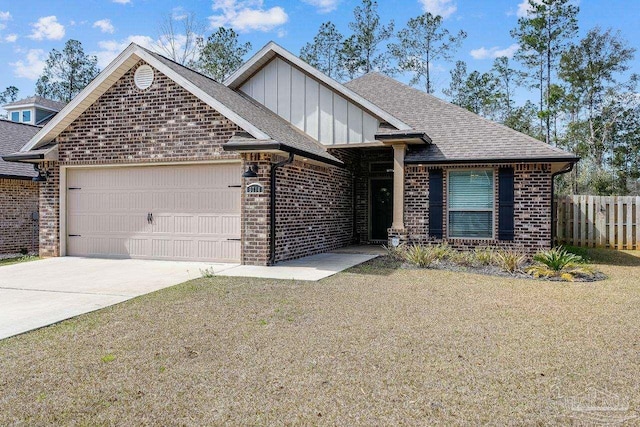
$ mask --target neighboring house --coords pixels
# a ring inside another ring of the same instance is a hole
[[[7,112],[8,119],[13,122],[42,126],[54,117],[67,103],[52,100],[37,96],[31,96],[2,106]]]
[[[374,72],[342,86],[274,43],[267,44],[223,85],[133,43],[19,152],[4,159],[37,163],[42,171],[40,252],[44,257],[65,255],[238,262],[263,265],[326,251],[353,243],[369,243],[446,241],[456,247],[498,246],[533,251],[550,246],[552,231],[552,185],[554,175],[568,171],[579,158]]]
[[[38,218],[39,192],[38,183],[33,181],[37,174],[32,165],[6,162],[0,159],[0,255],[38,252]],[[25,145],[41,129],[38,127],[0,119],[0,156],[15,152]]]

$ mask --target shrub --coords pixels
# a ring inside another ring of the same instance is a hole
[[[542,277],[549,278],[559,278],[565,281],[574,281],[577,276],[592,276],[594,272],[593,268],[585,263],[585,260],[580,256],[570,252],[560,246],[552,249],[538,252],[533,258],[536,263],[526,270],[536,278]]]
[[[461,266],[469,267],[473,266],[477,263],[475,255],[473,252],[451,251],[448,256],[448,258],[451,262]]]
[[[520,271],[526,260],[526,256],[520,252],[515,250],[500,250],[495,253],[495,257],[494,257],[496,265],[504,271],[513,274]]]
[[[449,258],[457,252],[446,243],[442,243],[435,245],[430,245],[429,248],[433,251],[435,256],[437,260],[441,261]]]
[[[479,265],[486,266],[493,264],[495,259],[495,250],[490,247],[486,247],[482,248],[476,248],[473,253],[476,261]]]
[[[415,244],[408,247],[405,251],[404,255],[404,259],[408,262],[418,267],[422,268],[426,268],[430,266],[434,262],[438,260],[437,252],[434,246],[426,246]]]
[[[397,261],[403,261],[405,260],[405,256],[406,248],[404,244],[400,244],[398,247],[383,245],[383,248],[387,251],[387,255],[393,259]]]

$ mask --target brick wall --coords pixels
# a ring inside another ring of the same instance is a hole
[[[276,180],[276,211],[277,215],[276,232],[276,262],[298,258],[323,252],[350,244],[353,236],[352,181],[351,174],[347,169],[315,165],[296,160],[293,164],[286,165],[278,169]],[[258,165],[258,178],[244,179],[242,208],[243,264],[267,265],[269,257],[270,225],[270,164],[283,160],[282,157],[267,154],[257,155],[248,155],[244,154],[245,165],[251,163]],[[259,182],[264,188],[264,194],[246,194],[246,185]]]
[[[43,187],[40,198],[41,206],[41,255],[46,256],[58,256],[60,252],[59,237],[59,200],[57,186],[59,165],[115,164],[228,159],[239,159],[239,154],[224,152],[221,147],[239,127],[193,95],[156,70],[153,84],[149,89],[142,91],[135,86],[133,79],[134,72],[144,62],[140,62],[117,82],[55,139],[59,148],[59,164],[49,164],[48,169],[55,174]]]
[[[38,184],[30,180],[0,179],[0,254],[14,254],[25,252],[33,253],[38,251],[38,222],[32,219],[32,214],[38,211],[39,190]]]
[[[60,245],[59,238],[60,228],[59,203],[60,199],[59,194],[60,177],[59,173],[60,169],[57,162],[46,162],[41,165],[41,170],[45,171],[49,176],[45,182],[40,183],[40,195],[39,199],[40,207],[40,222],[39,220],[40,233],[39,252],[41,257],[54,257],[60,255]]]
[[[547,164],[533,164],[497,165],[469,165],[445,168],[445,170],[457,168],[492,168],[494,172],[495,212],[494,217],[494,228],[496,237],[498,230],[498,169],[502,166],[513,166],[515,174],[514,193],[515,241],[502,241],[495,239],[445,239],[451,246],[461,249],[470,249],[480,246],[490,246],[516,249],[531,253],[550,246],[551,232],[551,166]],[[418,242],[423,243],[431,240],[428,235],[429,214],[428,207],[428,167],[407,164],[405,175],[405,227],[406,239],[410,242]],[[446,237],[447,215],[446,203],[447,193],[447,174],[444,173],[444,213],[443,230]]]

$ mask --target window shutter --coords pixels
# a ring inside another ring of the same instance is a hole
[[[499,208],[498,231],[498,240],[514,241],[514,168],[500,168],[499,173]]]
[[[429,236],[438,239],[443,239],[443,169],[433,169],[429,171]]]

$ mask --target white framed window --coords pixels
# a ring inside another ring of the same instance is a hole
[[[447,189],[448,237],[455,238],[489,239],[494,237],[494,175],[493,170],[481,169],[465,169],[463,170],[452,170],[448,172]]]
[[[11,121],[16,122],[20,122],[20,112],[14,111],[15,112],[11,112]]]
[[[22,111],[22,121],[23,123],[27,123],[31,122],[31,111],[29,110],[26,110]]]

